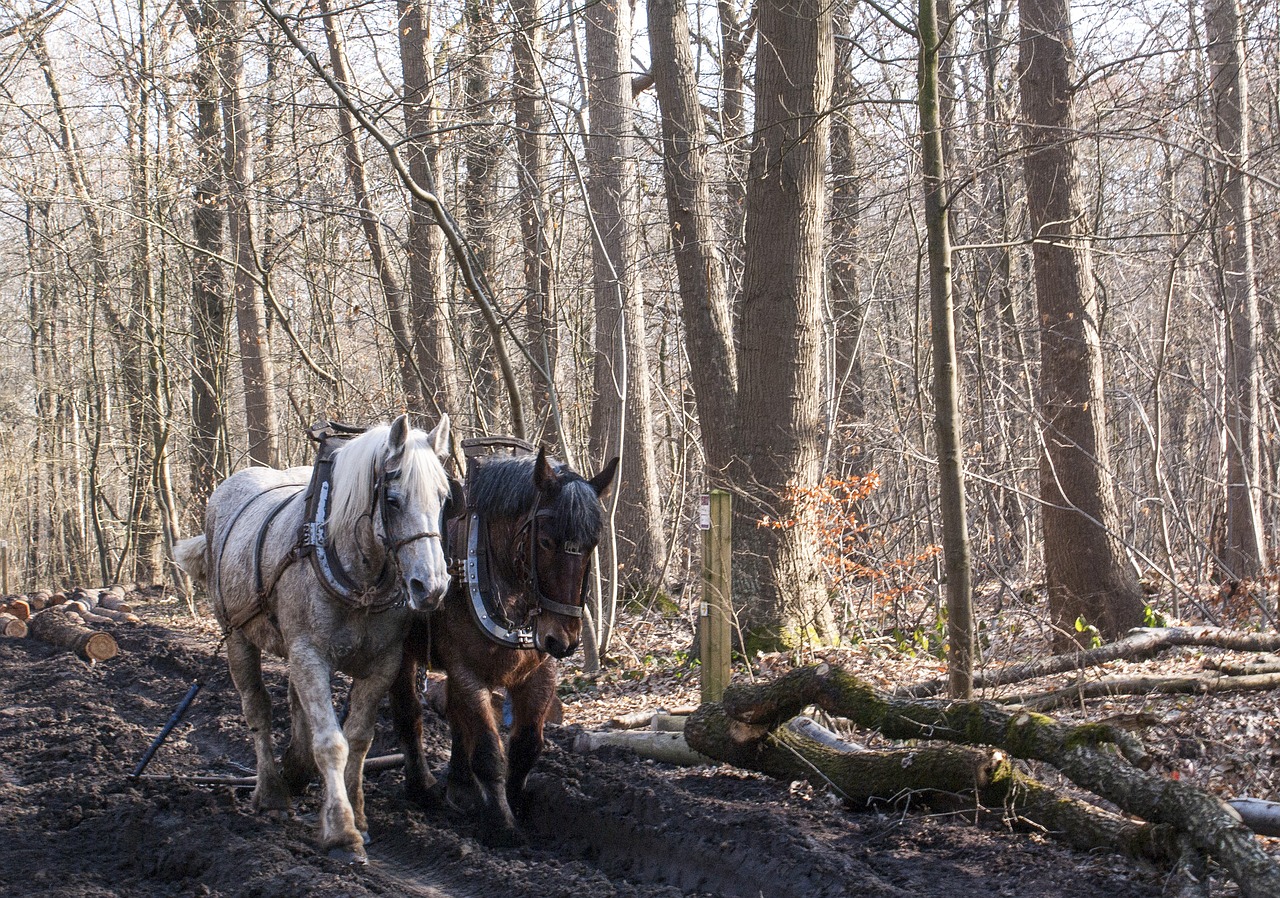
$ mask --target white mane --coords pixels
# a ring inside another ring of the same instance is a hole
[[[372,428],[345,444],[335,453],[332,480],[333,491],[327,525],[330,534],[352,533],[361,518],[370,513],[373,507],[375,481],[382,471],[389,450],[388,443],[391,425],[383,424]],[[449,486],[447,476],[432,446],[428,434],[420,429],[410,429],[400,464],[399,490],[407,507],[419,507],[425,503],[442,504],[439,496],[448,494]]]

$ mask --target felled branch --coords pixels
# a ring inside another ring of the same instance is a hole
[[[1180,628],[1147,628],[1134,630],[1120,640],[1097,648],[1010,666],[998,670],[975,673],[974,688],[983,688],[1006,685],[1066,672],[1091,668],[1115,660],[1137,660],[1151,657],[1168,648],[1180,646],[1202,646],[1244,651],[1280,651],[1280,633],[1248,633],[1212,627],[1184,627]],[[938,695],[947,687],[947,681],[940,678],[897,690],[895,694],[903,697],[922,698]]]
[[[1001,703],[1019,704],[1028,709],[1041,711],[1061,707],[1092,698],[1127,695],[1172,694],[1212,694],[1236,691],[1263,691],[1280,687],[1280,673],[1269,673],[1235,676],[1225,676],[1217,674],[1175,677],[1119,677],[1075,682],[1061,688],[1043,692],[1002,698]]]
[[[1049,763],[1077,785],[1111,801],[1122,810],[1152,824],[1163,825],[1188,834],[1194,847],[1219,862],[1249,898],[1280,895],[1280,868],[1261,847],[1236,812],[1215,797],[1183,783],[1141,771],[1115,754],[1105,743],[1118,741],[1113,728],[1098,725],[1066,726],[1040,714],[1022,710],[1010,712],[992,704],[974,701],[950,702],[934,699],[906,700],[882,692],[847,673],[824,664],[796,670],[768,684],[731,686],[721,703],[702,706],[685,729],[691,747],[714,756],[715,748],[702,737],[716,728],[707,724],[720,714],[735,727],[754,728],[748,732],[768,733],[810,704],[894,739],[944,740],[961,744],[993,746],[1015,757]]]

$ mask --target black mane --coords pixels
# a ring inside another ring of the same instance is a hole
[[[537,493],[533,475],[536,456],[492,456],[477,464],[470,488],[469,503],[486,518],[514,520],[527,512],[533,506]],[[542,506],[555,512],[550,518],[543,518],[541,525],[557,541],[593,545],[598,541],[602,523],[602,508],[596,492],[585,479],[562,463],[551,462],[561,483],[556,496]]]

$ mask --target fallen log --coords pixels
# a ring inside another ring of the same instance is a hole
[[[1227,803],[1239,813],[1243,821],[1257,834],[1272,837],[1280,837],[1280,803],[1253,798],[1246,797],[1227,800]]]
[[[1118,641],[1092,649],[1052,657],[1037,661],[1011,665],[997,670],[975,673],[974,688],[984,688],[1007,685],[1047,676],[1099,666],[1113,660],[1137,660],[1150,657],[1171,647],[1200,646],[1245,651],[1280,651],[1280,633],[1254,633],[1226,630],[1214,627],[1184,627],[1180,628],[1142,628],[1134,630]],[[895,695],[907,698],[922,698],[938,695],[946,689],[947,679],[940,678],[895,690]]]
[[[31,613],[31,606],[26,600],[18,598],[11,601],[3,607],[4,612],[8,613],[24,621],[29,620]]]
[[[101,591],[98,596],[98,608],[105,609],[116,612],[127,613],[133,612],[133,607],[129,603],[125,601],[123,595],[118,595],[109,591]]]
[[[1272,898],[1280,894],[1280,866],[1264,851],[1236,811],[1212,795],[1181,782],[1139,770],[1107,749],[1109,744],[1118,744],[1116,728],[1093,724],[1066,726],[1046,716],[1023,710],[1010,711],[989,703],[975,701],[907,700],[880,691],[843,671],[824,664],[798,669],[768,684],[730,686],[721,703],[703,705],[688,723],[685,733],[691,747],[712,754],[702,734],[713,736],[719,727],[708,725],[719,715],[742,731],[734,742],[760,744],[770,732],[811,704],[894,739],[939,740],[998,748],[1015,757],[1048,763],[1077,785],[1106,799],[1125,812],[1153,824],[1189,835],[1193,847],[1219,862],[1249,898]]]
[[[108,633],[92,630],[78,622],[78,615],[70,612],[60,612],[56,610],[47,610],[32,617],[29,623],[30,635],[43,642],[71,650],[84,659],[90,661],[106,661],[118,655],[118,646],[114,638]]]
[[[627,730],[638,729],[649,726],[655,714],[659,713],[659,709],[647,709],[617,715],[609,720],[608,724],[611,728]]]
[[[26,637],[28,633],[28,624],[22,619],[10,613],[0,612],[0,635],[8,637],[19,638]]]
[[[698,766],[715,763],[712,758],[691,750],[682,732],[622,731],[583,732],[574,739],[573,750],[584,755],[605,747],[617,747],[627,749],[643,757],[661,762],[679,766]]]

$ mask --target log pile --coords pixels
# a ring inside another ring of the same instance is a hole
[[[972,794],[980,806],[1003,810],[1081,849],[1110,848],[1160,863],[1172,870],[1180,893],[1202,893],[1205,858],[1218,863],[1249,898],[1280,895],[1280,866],[1261,848],[1250,826],[1263,833],[1275,825],[1276,810],[1229,803],[1185,783],[1148,771],[1152,759],[1132,733],[1103,723],[1068,725],[1029,708],[981,701],[948,701],[930,697],[939,687],[931,683],[888,694],[842,670],[823,664],[797,669],[768,684],[731,686],[721,702],[704,704],[689,719],[684,734],[690,749],[721,761],[787,779],[806,779],[855,803],[904,796]],[[988,682],[1013,683],[1023,676],[1079,669],[1135,651],[1146,656],[1172,645],[1205,644],[1264,651],[1280,648],[1275,636],[1197,629],[1144,631],[1101,651],[1037,663],[1034,671],[995,672]],[[799,725],[797,715],[810,706],[907,745],[884,751],[858,751],[815,735],[812,721]],[[1027,774],[1018,759],[1049,764],[1078,787],[1108,801],[1129,816],[1124,817],[1050,788]]]
[[[126,599],[125,587],[119,585],[97,589],[76,588],[65,592],[34,591],[25,595],[8,596],[0,600],[0,635],[17,638],[29,636],[43,642],[70,650],[86,661],[94,662],[108,660],[118,655],[119,647],[114,635],[99,628],[140,622]]]

